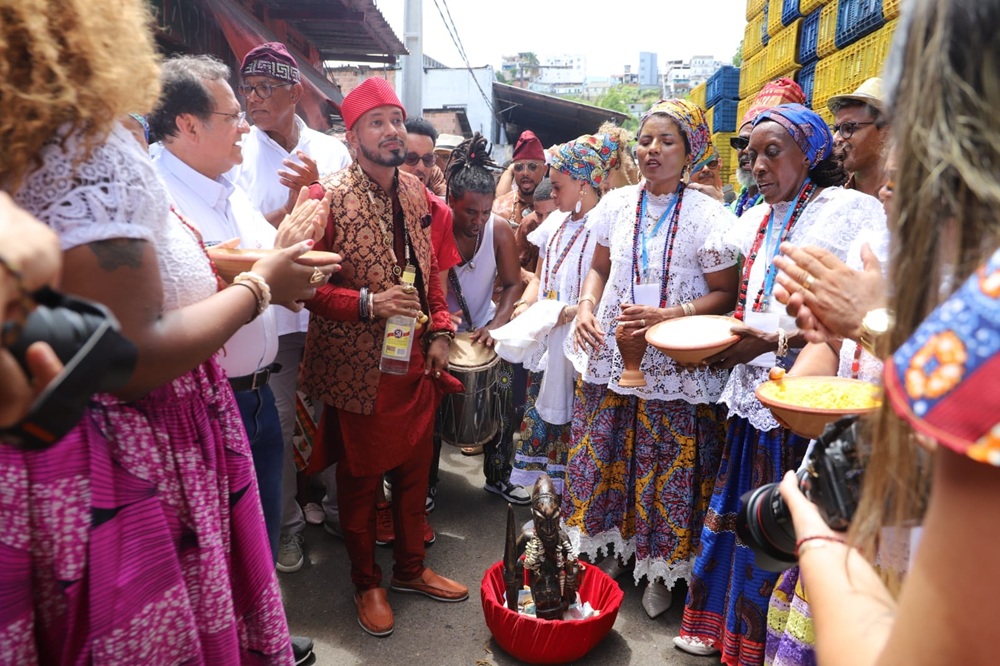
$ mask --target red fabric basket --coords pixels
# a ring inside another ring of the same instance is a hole
[[[582,601],[589,601],[592,607],[600,611],[597,616],[577,621],[552,621],[539,619],[512,611],[503,604],[505,590],[503,561],[494,564],[486,571],[481,586],[481,599],[486,623],[500,647],[513,657],[528,664],[563,664],[582,658],[607,635],[615,623],[624,594],[616,582],[596,567],[588,565],[579,591]]]

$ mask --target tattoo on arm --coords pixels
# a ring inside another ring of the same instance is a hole
[[[101,268],[109,272],[114,271],[122,267],[137,269],[142,266],[142,258],[146,241],[142,240],[124,239],[120,238],[93,242],[87,245],[94,254]]]

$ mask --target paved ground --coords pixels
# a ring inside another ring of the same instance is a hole
[[[479,597],[479,584],[486,568],[502,557],[506,506],[503,500],[482,490],[482,457],[466,458],[449,445],[443,450],[437,508],[429,518],[437,533],[437,542],[428,549],[426,565],[469,586],[470,600],[456,604],[443,604],[415,595],[388,594],[395,613],[396,629],[392,636],[382,639],[370,637],[358,626],[353,602],[346,551],[343,542],[327,534],[321,527],[309,526],[306,533],[307,562],[297,574],[278,574],[285,600],[291,633],[314,637],[318,665],[378,664],[415,666],[460,665],[481,666],[518,664],[497,646],[485,624]],[[665,614],[652,621],[640,606],[642,587],[633,586],[630,572],[619,579],[626,595],[612,633],[579,664],[608,666],[612,664],[660,664],[709,666],[718,662],[714,658],[694,657],[679,652],[670,644],[680,622],[685,590],[682,584],[675,589],[675,605]],[[391,549],[378,548],[378,556],[387,587],[391,571]],[[530,519],[527,508],[515,507],[518,523]]]

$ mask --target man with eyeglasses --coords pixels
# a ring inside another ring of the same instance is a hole
[[[835,117],[834,133],[835,151],[840,152],[845,170],[852,175],[845,186],[875,197],[886,180],[885,167],[885,148],[890,128],[882,112],[881,78],[869,78],[854,93],[831,97],[826,104]]]
[[[405,123],[407,134],[407,153],[400,169],[416,176],[431,192],[440,197],[444,197],[446,193],[446,184],[443,172],[437,165],[437,157],[435,153],[435,146],[438,136],[437,130],[425,119],[419,116],[408,117]]]
[[[254,207],[273,225],[277,226],[292,208],[301,188],[319,180],[320,176],[338,171],[351,164],[351,157],[343,143],[333,137],[311,129],[296,113],[296,106],[303,94],[300,71],[294,58],[283,44],[269,41],[247,52],[242,62],[238,90],[245,101],[248,118],[253,125],[242,141],[243,160],[227,175],[247,193]],[[281,367],[270,379],[279,415],[284,449],[284,463],[281,492],[282,516],[277,570],[283,573],[297,572],[304,563],[304,515],[296,498],[298,487],[293,438],[295,433],[298,371],[304,348],[309,316],[307,311],[296,313],[282,309],[277,315],[278,349],[275,362]],[[328,469],[320,477],[328,493],[323,503],[326,524],[333,526],[339,521],[335,500],[335,469]]]
[[[714,198],[720,202],[724,200],[723,187],[720,159],[717,149],[713,147],[706,155],[703,160],[693,165],[689,179],[689,184],[694,189]]]
[[[229,82],[230,68],[212,56],[184,56],[166,60],[161,72],[162,90],[159,102],[148,118],[151,129],[164,145],[153,163],[179,213],[187,216],[207,246],[239,237],[241,248],[262,249],[275,247],[279,234],[256,209],[242,188],[227,178],[226,173],[242,161],[241,140],[250,130]],[[230,337],[217,359],[229,378],[250,444],[272,557],[277,558],[281,516],[281,488],[284,456],[280,422],[270,379],[280,369],[275,361],[278,350],[278,311],[286,309],[272,305]],[[302,663],[311,654],[312,640],[293,637],[292,641],[297,663]],[[316,222],[319,228],[325,223],[325,209]]]
[[[544,150],[540,141],[532,131],[524,130],[515,145],[512,162],[509,169],[513,177],[513,185],[511,191],[498,194],[493,206],[493,213],[509,221],[515,231],[524,219],[532,213],[534,208],[534,192],[538,185],[546,175],[547,169]],[[521,258],[522,282],[526,285],[533,274],[538,255],[538,248],[525,240],[518,244],[518,253]]]
[[[730,209],[739,217],[762,201],[752,171],[748,147],[754,120],[765,110],[784,104],[794,103],[805,104],[806,98],[800,86],[790,78],[782,77],[766,84],[757,95],[741,120],[738,135],[730,138],[730,147],[738,153],[738,163],[736,177],[741,189]]]

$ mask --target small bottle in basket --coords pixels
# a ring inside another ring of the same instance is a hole
[[[416,329],[416,318],[397,315],[388,318],[385,329],[380,366],[380,371],[384,373],[400,375],[406,374],[408,370],[413,340]],[[404,269],[401,279],[404,286],[414,286],[416,275],[415,267],[411,264]]]

